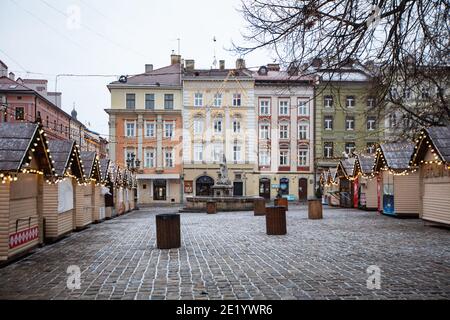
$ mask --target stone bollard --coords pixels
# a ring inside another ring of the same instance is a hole
[[[288,199],[284,198],[278,198],[276,199],[275,200],[275,206],[284,206],[286,209],[286,211],[290,210],[287,208],[289,207],[288,203]]]
[[[180,218],[180,214],[162,214],[156,216],[157,242],[157,249],[173,249],[180,248],[181,246]]]
[[[268,235],[287,235],[286,218],[286,207],[282,206],[271,206],[266,208],[266,227]]]
[[[308,215],[309,219],[314,220],[318,220],[323,219],[323,208],[322,203],[320,199],[312,199],[308,200]]]
[[[256,198],[254,201],[254,215],[257,216],[264,216],[266,213],[266,203],[264,198],[260,197],[261,198]]]
[[[208,201],[206,205],[206,208],[207,214],[216,214],[217,212],[217,203],[214,201]]]

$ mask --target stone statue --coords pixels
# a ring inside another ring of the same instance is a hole
[[[231,185],[231,181],[229,179],[228,174],[228,170],[227,166],[226,157],[224,153],[223,155],[222,161],[220,164],[219,178],[217,182],[217,185]]]

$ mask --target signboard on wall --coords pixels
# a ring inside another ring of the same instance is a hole
[[[9,238],[9,249],[13,249],[20,246],[32,241],[38,239],[39,234],[38,227],[33,227],[10,235]]]
[[[58,184],[58,213],[60,214],[74,209],[73,193],[73,187],[71,179],[67,179],[60,181]]]
[[[184,184],[184,193],[188,194],[192,194],[193,192],[193,181],[185,181]]]

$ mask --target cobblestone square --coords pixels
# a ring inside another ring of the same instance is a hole
[[[223,213],[213,215],[186,213],[181,216],[182,247],[178,250],[163,251],[156,249],[155,214],[176,212],[179,208],[157,208],[141,210],[91,227],[52,245],[37,249],[35,253],[15,263],[0,269],[0,299],[187,299],[431,299],[450,299],[450,234],[448,230],[427,226],[420,219],[406,220],[385,217],[373,212],[342,209],[324,209],[324,220],[314,221],[308,220],[305,206],[295,206],[288,213],[288,234],[284,236],[267,236],[265,232],[265,217],[254,217],[253,212]],[[67,268],[73,264],[81,268],[81,290],[67,289]],[[381,270],[381,290],[367,289],[367,267],[377,265]]]

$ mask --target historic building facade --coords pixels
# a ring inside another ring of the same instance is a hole
[[[234,188],[233,192],[235,196],[248,195],[257,195],[257,176],[255,172],[257,162],[256,131],[256,125],[257,117],[255,111],[254,86],[255,82],[250,71],[246,69],[244,60],[238,58],[235,69],[225,69],[225,62],[221,60],[219,69],[204,70],[195,68],[195,61],[186,59],[186,65],[183,77],[183,131],[184,196],[206,196],[214,194],[212,187],[217,180],[219,167],[224,155],[228,164],[229,176]]]
[[[274,199],[279,192],[284,196],[292,200],[306,201],[308,197],[314,195],[314,114],[315,110],[314,103],[314,88],[315,76],[298,76],[298,69],[292,68],[282,72],[279,65],[270,64],[261,68],[254,73],[255,83],[255,103],[257,111],[257,127],[258,181],[258,195],[268,199]]]
[[[110,159],[123,168],[127,165],[126,161],[134,157],[140,160],[140,167],[137,175],[138,185],[138,199],[140,204],[161,204],[180,203],[182,196],[182,117],[181,57],[177,55],[171,55],[171,65],[155,70],[152,65],[146,65],[145,73],[111,83],[108,87],[111,93],[111,109],[104,110],[109,114],[110,135],[111,139],[109,149]]]

